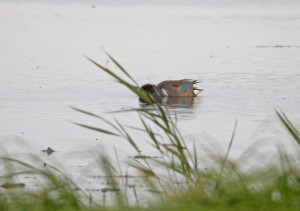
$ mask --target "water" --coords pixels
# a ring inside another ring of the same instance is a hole
[[[140,107],[138,99],[128,90],[115,82],[108,76],[84,58],[85,55],[117,71],[114,65],[108,59],[103,50],[107,51],[117,59],[140,84],[149,83],[158,83],[163,80],[172,79],[192,78],[201,80],[199,87],[205,90],[191,105],[186,106],[186,102],[179,106],[170,108],[178,115],[178,125],[184,136],[191,140],[208,138],[210,144],[220,145],[224,152],[230,140],[236,118],[238,122],[236,140],[233,146],[233,155],[237,156],[252,143],[253,134],[257,133],[256,128],[266,119],[280,129],[274,110],[277,106],[287,113],[293,122],[300,122],[300,84],[300,4],[296,1],[288,1],[284,4],[280,1],[244,1],[240,3],[232,0],[224,2],[216,1],[163,2],[146,3],[133,1],[107,3],[103,1],[92,1],[85,3],[70,1],[65,3],[42,1],[14,2],[0,1],[0,138],[4,147],[17,140],[26,141],[38,152],[50,146],[57,151],[52,156],[67,163],[65,158],[70,151],[104,148],[116,147],[123,159],[136,154],[126,142],[114,139],[79,127],[70,122],[76,122],[97,125],[102,124],[69,108],[72,106],[87,110],[110,118],[112,114],[106,112]],[[139,125],[136,113],[115,114],[120,122],[135,126]],[[145,137],[139,133],[134,133],[145,154],[153,153],[145,143]],[[73,165],[79,164],[74,158]]]

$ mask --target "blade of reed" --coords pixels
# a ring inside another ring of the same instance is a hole
[[[90,112],[77,108],[73,107],[69,107],[77,111],[90,116],[97,118],[101,120],[105,123],[113,128],[120,133],[120,130],[112,123],[106,119],[100,116]]]
[[[132,85],[125,80],[124,80],[120,77],[114,73],[109,69],[101,65],[95,61],[90,58],[85,56],[86,60],[87,59],[95,65],[117,80],[117,81],[125,86],[138,96],[145,102],[149,104],[152,104],[156,102],[156,101],[153,97],[142,90],[138,87],[134,85]]]
[[[135,83],[136,86],[138,86],[138,85],[134,79],[132,78],[130,74],[128,74],[128,72],[121,66],[123,65],[119,65],[121,64],[115,60],[109,53],[105,52],[106,54],[113,62],[127,77],[131,79],[133,83]]]
[[[72,122],[72,123],[81,127],[82,127],[92,130],[102,133],[115,136],[120,136],[120,135],[110,131],[100,128],[87,125],[79,123]]]
[[[300,145],[300,134],[299,132],[295,127],[290,121],[288,117],[285,114],[285,113],[276,109],[275,111],[277,115],[286,128],[298,144]]]
[[[236,131],[237,123],[237,119],[235,122],[234,128],[231,139],[229,143],[229,146],[228,146],[224,160],[223,160],[220,172],[218,176],[217,183],[217,187],[219,186],[221,177],[225,167],[225,165],[227,161],[229,153],[231,149],[231,147],[233,143]]]

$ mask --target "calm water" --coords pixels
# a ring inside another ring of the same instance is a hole
[[[177,113],[179,127],[188,140],[202,139],[221,146],[225,149],[230,139],[235,120],[238,119],[236,139],[233,150],[236,154],[240,153],[260,135],[256,130],[263,120],[271,122],[266,126],[271,134],[279,129],[273,108],[279,107],[289,115],[294,122],[300,122],[300,5],[295,1],[288,1],[284,4],[279,1],[249,2],[238,4],[234,1],[218,2],[205,1],[184,3],[180,1],[148,4],[132,1],[107,3],[103,1],[91,1],[82,5],[72,0],[65,3],[42,1],[28,1],[27,3],[0,1],[0,138],[2,146],[10,148],[13,141],[22,142],[27,141],[35,150],[39,151],[49,146],[58,151],[52,155],[59,160],[69,160],[70,165],[76,166],[79,161],[65,154],[73,150],[85,150],[115,146],[123,157],[133,156],[134,152],[127,143],[80,128],[70,123],[72,121],[97,125],[101,124],[69,108],[71,106],[81,108],[111,118],[107,112],[139,107],[138,99],[125,88],[115,83],[111,78],[85,59],[84,54],[111,68],[116,69],[102,51],[107,51],[117,59],[140,84],[151,82],[156,83],[168,79],[194,78],[202,81],[198,86],[206,91],[189,106],[184,102],[170,109]],[[137,116],[132,113],[113,115],[123,123],[135,126],[139,125]],[[141,140],[140,144],[145,154],[152,154],[151,150],[145,143],[145,136],[135,132],[134,137]]]

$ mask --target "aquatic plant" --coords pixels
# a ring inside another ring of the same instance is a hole
[[[256,168],[245,171],[243,167],[250,164],[246,162],[257,155],[257,148],[255,144],[246,149],[241,159],[235,161],[228,158],[233,144],[236,130],[236,123],[225,156],[215,156],[211,159],[213,163],[212,168],[201,170],[199,163],[199,157],[204,156],[197,151],[195,144],[190,148],[176,125],[176,117],[172,116],[167,106],[162,102],[157,102],[143,91],[123,67],[112,57],[108,55],[111,60],[126,78],[120,76],[113,71],[89,58],[86,58],[97,66],[150,105],[118,112],[134,112],[138,114],[141,127],[139,128],[122,125],[117,119],[109,120],[100,115],[77,108],[73,109],[91,117],[99,119],[102,123],[98,126],[93,126],[80,123],[74,123],[78,126],[110,136],[114,136],[127,141],[136,152],[137,156],[127,163],[141,175],[150,192],[155,198],[151,204],[139,204],[140,197],[135,188],[132,188],[136,203],[130,203],[126,178],[127,174],[119,180],[115,175],[122,175],[121,163],[114,164],[110,156],[106,154],[96,154],[94,159],[102,170],[109,181],[109,188],[102,189],[103,199],[95,199],[82,190],[63,172],[33,154],[31,160],[35,163],[43,163],[43,165],[37,166],[15,158],[6,154],[1,156],[2,173],[1,173],[0,208],[4,210],[123,210],[145,210],[149,209],[162,210],[252,210],[256,209],[265,210],[300,210],[300,182],[299,157],[290,156],[283,148],[278,147],[276,162],[272,162],[262,168]],[[143,155],[130,131],[132,129],[143,132],[159,156],[151,157]],[[276,110],[276,114],[296,144],[296,151],[299,156],[300,138],[299,131],[282,111]],[[24,188],[25,183],[20,183],[16,178],[22,175],[32,175],[37,176],[44,181],[42,188],[37,190]],[[116,196],[114,204],[107,205],[106,193]],[[164,173],[158,172],[157,169],[165,169]],[[115,150],[115,156],[118,161],[118,154]]]
[[[151,144],[160,155],[160,159],[136,159],[128,163],[144,176],[146,184],[157,192],[161,192],[170,197],[171,203],[162,203],[162,208],[171,208],[183,207],[192,208],[193,206],[206,207],[216,207],[225,205],[229,207],[258,207],[262,208],[267,206],[274,207],[278,205],[294,208],[300,208],[299,199],[300,183],[300,172],[296,165],[293,164],[292,159],[284,150],[278,147],[279,162],[269,164],[263,168],[259,168],[254,170],[245,172],[242,168],[244,164],[228,160],[228,156],[233,143],[236,129],[236,123],[225,157],[214,157],[215,167],[207,171],[201,171],[198,164],[198,154],[195,145],[191,149],[187,147],[184,139],[177,127],[175,119],[171,117],[168,107],[161,102],[146,98],[145,100],[153,105],[119,112],[127,112],[131,111],[139,113],[142,128],[134,128],[139,131],[143,131],[150,141]],[[95,117],[103,121],[112,130],[106,130],[85,125],[79,124],[80,126],[110,135],[116,135],[128,141],[140,156],[141,151],[129,132],[118,120],[109,121],[97,115],[77,108],[72,108],[89,116]],[[113,62],[128,77],[123,79],[107,68],[100,65],[92,59],[88,58],[91,62],[131,90],[140,98],[148,97],[146,93],[138,87],[137,83],[133,79],[119,63],[109,55],[108,56]],[[283,112],[276,110],[276,114],[296,142],[300,144],[298,131]],[[245,155],[251,153],[254,158],[257,149],[255,145],[246,150],[243,162],[247,159],[251,159]],[[167,174],[160,175],[153,169],[153,165],[162,169],[166,169]],[[164,198],[161,194],[158,198]],[[289,182],[293,179],[293,183]]]

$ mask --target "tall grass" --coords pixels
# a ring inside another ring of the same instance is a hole
[[[141,210],[145,209],[164,210],[252,210],[256,209],[263,210],[300,210],[300,182],[299,157],[291,157],[284,149],[278,148],[278,162],[271,163],[263,168],[255,168],[250,171],[244,171],[244,166],[248,163],[229,160],[230,149],[233,144],[236,130],[235,125],[225,157],[217,157],[213,159],[214,167],[207,170],[201,170],[199,163],[199,157],[204,155],[198,153],[196,146],[188,147],[181,133],[176,124],[176,119],[172,118],[167,106],[162,102],[158,102],[150,95],[141,90],[136,82],[120,64],[112,57],[108,55],[111,60],[120,70],[118,74],[108,68],[101,65],[89,58],[88,60],[133,92],[149,106],[126,110],[121,112],[135,112],[139,115],[140,128],[134,128],[123,125],[116,119],[111,121],[97,114],[73,107],[74,110],[102,121],[101,126],[93,126],[80,123],[73,123],[81,127],[107,135],[114,136],[127,141],[135,151],[137,155],[143,158],[139,147],[131,132],[133,129],[144,133],[151,145],[157,152],[159,158],[133,159],[126,163],[138,172],[155,199],[151,204],[140,204],[140,195],[134,187],[132,188],[135,204],[130,200],[128,186],[126,178],[116,179],[116,175],[124,175],[121,169],[122,163],[114,164],[109,156],[104,154],[99,154],[95,159],[108,179],[110,187],[105,189],[102,200],[95,199],[83,191],[62,172],[50,165],[39,168],[23,161],[6,156],[0,158],[6,169],[1,178],[7,180],[6,187],[17,185],[15,178],[19,175],[29,174],[38,175],[48,182],[41,190],[19,189],[15,191],[0,190],[0,209],[7,210],[97,210],[101,209],[116,210]],[[300,137],[299,132],[284,113],[277,109],[276,114],[299,148],[300,144]],[[110,192],[115,196],[113,204],[108,205],[106,196],[106,192]],[[252,146],[246,153],[254,157],[256,148]],[[23,166],[22,171],[15,171],[14,165]],[[156,169],[164,169],[163,173],[157,171]],[[118,161],[118,152],[114,153]],[[38,156],[33,159],[39,161]]]
[[[65,173],[61,172],[53,166],[46,163],[41,167],[38,168],[28,162],[13,158],[9,156],[0,157],[1,164],[5,164],[5,168],[2,168],[1,175],[1,181],[7,186],[2,186],[3,188],[0,193],[0,204],[1,210],[67,210],[71,207],[72,210],[80,210],[84,206],[83,197],[89,198],[81,189],[67,177]],[[29,176],[35,177],[41,184],[39,190],[30,190],[30,187],[26,187],[26,183],[19,183],[18,178],[30,177]],[[32,161],[35,163],[44,163],[39,157],[32,155]]]
[[[162,204],[163,209],[170,208],[170,204],[173,204],[175,209],[182,206],[190,209],[194,206],[198,207],[216,208],[225,206],[239,208],[239,206],[246,208],[264,208],[271,207],[276,208],[279,206],[295,209],[300,209],[299,201],[300,175],[298,166],[294,164],[295,161],[282,149],[278,148],[279,160],[276,164],[270,164],[266,167],[257,169],[250,172],[244,172],[239,164],[228,160],[228,155],[234,140],[236,125],[225,156],[226,157],[216,159],[217,167],[208,172],[201,171],[199,167],[197,158],[198,154],[195,146],[191,149],[188,148],[181,134],[176,125],[176,121],[172,118],[166,105],[162,102],[158,102],[138,87],[136,82],[133,79],[119,63],[109,55],[108,55],[112,61],[125,75],[125,79],[118,76],[112,71],[89,58],[90,61],[133,92],[140,98],[152,105],[151,109],[146,107],[130,110],[138,113],[142,127],[137,130],[143,131],[150,141],[151,145],[160,155],[164,159],[148,159],[131,161],[129,164],[145,176],[145,182],[150,187],[158,191],[162,191],[165,195],[171,198],[171,202]],[[79,109],[73,108],[76,110],[83,113],[100,119],[112,129],[108,131],[102,131],[102,128],[95,128],[85,125],[81,126],[111,135],[116,135],[128,141],[138,154],[141,152],[128,130],[116,120],[114,122],[110,122],[97,115]],[[296,142],[300,144],[298,131],[283,112],[276,110],[277,116]],[[153,169],[153,165],[158,166],[162,169],[166,169],[167,174],[160,175]],[[251,147],[251,151],[255,154],[255,147]]]

